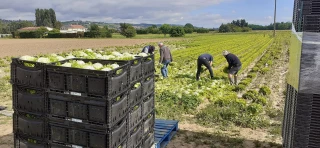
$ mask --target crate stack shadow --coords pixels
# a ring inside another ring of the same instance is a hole
[[[154,128],[155,122],[154,99],[154,55],[150,55],[146,57],[138,57],[134,60],[128,61],[81,59],[72,59],[87,62],[106,64],[112,64],[117,63],[119,67],[110,71],[100,71],[58,66],[54,63],[46,64],[23,61],[16,58],[12,58],[11,71],[11,81],[13,89],[14,126],[14,142],[16,148],[25,147],[53,147],[57,148],[68,147],[113,148],[134,148],[138,147],[149,148],[154,144]],[[69,60],[60,61],[61,65]]]

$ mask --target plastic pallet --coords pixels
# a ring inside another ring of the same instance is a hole
[[[156,119],[155,122],[155,128],[154,126],[155,134],[155,142],[156,148],[165,148],[166,146],[172,138],[176,133],[178,130],[178,121],[174,120],[166,120]]]
[[[29,87],[44,88],[45,86],[46,70],[45,66],[47,65],[43,63],[29,61],[21,60],[18,58],[12,58],[11,69],[11,83],[14,84],[21,85]]]
[[[88,97],[73,96],[71,95],[54,92],[48,92],[49,103],[48,108],[48,118],[51,120],[69,120],[73,121],[80,122],[102,126],[109,128],[120,121],[124,117],[126,116],[129,110],[128,105],[128,92],[125,92],[116,97],[112,99],[108,100],[106,98]]]
[[[109,71],[103,71],[83,69],[68,67],[56,66],[55,64],[47,65],[47,73],[48,89],[52,91],[57,91],[70,94],[71,95],[83,96],[100,97],[112,97],[116,96],[120,94],[128,89],[130,85],[129,80],[129,63],[126,61],[117,61],[119,62],[104,60],[80,59],[71,59],[74,60],[81,60],[85,62],[97,63],[106,64],[112,64],[116,63],[120,65],[119,67],[113,70]],[[68,59],[64,61],[60,61],[60,63],[64,63],[69,61]]]

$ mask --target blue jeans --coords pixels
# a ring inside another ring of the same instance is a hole
[[[168,69],[167,68],[169,64],[171,61],[169,60],[164,60],[162,63],[163,65],[161,69],[162,76],[164,77],[168,77]]]

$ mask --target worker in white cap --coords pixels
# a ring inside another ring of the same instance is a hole
[[[228,52],[229,51],[224,50],[222,54],[223,54],[223,55],[226,59],[229,65],[228,66],[228,77],[231,85],[237,85],[237,74],[238,72],[241,68],[242,64],[237,56],[233,54]],[[234,76],[234,81],[232,80],[232,76]]]

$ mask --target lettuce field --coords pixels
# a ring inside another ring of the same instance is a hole
[[[159,63],[159,48],[154,40],[148,43],[156,46],[155,57],[156,77],[155,81],[156,103],[156,118],[165,119],[174,119],[180,121],[179,125],[181,130],[169,144],[168,148],[182,147],[281,147],[281,126],[284,102],[285,75],[286,75],[290,33],[289,31],[278,31],[276,37],[272,37],[272,32],[264,31],[259,32],[220,34],[197,34],[183,38],[164,41],[164,37],[158,39],[171,49],[173,59],[168,68],[169,74],[169,78],[163,79],[160,72],[161,65]],[[11,87],[9,83],[10,75],[10,57],[6,57],[0,60],[0,90],[0,106],[6,106],[10,111],[12,107],[11,93]],[[226,60],[222,55],[222,50],[226,50],[238,56],[242,63],[242,68],[238,75],[239,85],[234,86],[229,85],[225,68],[229,65]],[[108,53],[115,55],[119,53],[139,53],[146,44],[146,42],[138,45],[122,46],[110,46],[102,48],[92,48],[93,52],[101,53],[97,58],[101,57],[110,58],[102,53]],[[213,55],[214,61],[213,62],[214,80],[210,79],[209,71],[203,71],[200,77],[200,81],[196,81],[197,60],[198,56],[203,53],[208,53]],[[12,146],[12,122],[11,118],[0,115],[0,130],[6,131],[0,137],[0,147],[8,147]],[[80,53],[87,53],[91,50],[78,49],[68,52],[58,52],[54,54],[29,55],[35,57],[49,57],[42,61],[46,61],[55,54],[61,55],[76,56]],[[92,70],[98,66],[101,69],[106,68],[98,64],[87,68]]]

